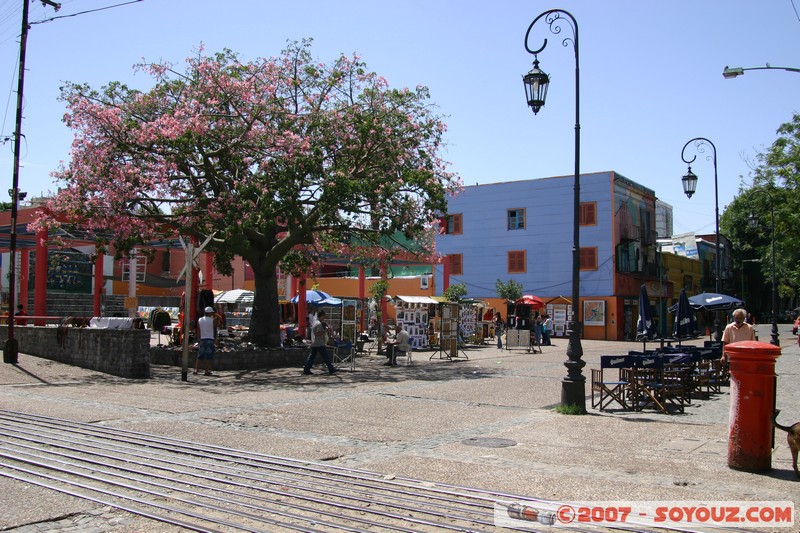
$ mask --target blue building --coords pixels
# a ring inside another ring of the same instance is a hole
[[[464,187],[463,191],[448,199],[448,213],[440,220],[440,230],[436,238],[437,251],[445,257],[444,264],[434,267],[435,287],[464,283],[470,298],[497,299],[496,281],[513,279],[524,287],[524,293],[537,295],[548,304],[546,310],[555,318],[557,335],[562,334],[571,306],[574,178],[570,175],[529,180],[503,182]],[[581,175],[580,214],[580,292],[585,338],[617,340],[635,337],[639,288],[643,282],[650,288],[659,286],[656,253],[655,192],[612,171]],[[667,296],[668,287],[658,288]]]

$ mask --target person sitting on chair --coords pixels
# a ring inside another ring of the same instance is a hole
[[[410,335],[402,328],[402,324],[398,323],[395,327],[395,342],[388,349],[389,360],[386,364],[386,366],[395,366],[397,365],[396,361],[398,356],[405,357],[410,353],[411,347],[409,343]]]

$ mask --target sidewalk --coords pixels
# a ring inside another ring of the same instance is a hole
[[[421,479],[508,492],[561,501],[657,500],[684,501],[792,500],[800,511],[800,483],[795,478],[784,432],[777,432],[771,472],[756,475],[727,468],[728,388],[706,400],[693,400],[684,414],[666,415],[654,412],[598,412],[589,408],[588,416],[565,416],[553,411],[559,403],[567,340],[558,338],[539,355],[521,349],[499,350],[492,346],[466,348],[467,361],[428,360],[432,352],[414,352],[413,367],[383,367],[384,357],[359,358],[355,373],[344,369],[332,377],[320,370],[311,376],[302,376],[300,367],[263,371],[220,372],[210,377],[190,375],[188,382],[180,382],[180,368],[155,366],[150,381],[130,381],[20,354],[19,365],[0,365],[0,404],[3,408],[272,454]],[[0,530],[52,519],[50,526],[19,531],[67,530],[80,520],[106,531],[140,531],[146,522],[126,521],[124,513],[106,512],[92,504],[0,477]],[[777,403],[783,425],[800,421],[800,349],[788,325],[781,325],[782,354],[777,363],[778,380]],[[598,366],[600,354],[621,354],[641,347],[642,343],[583,341],[587,396],[590,392],[590,368]],[[760,340],[769,340],[769,324],[758,328]],[[517,443],[509,447],[490,447],[499,438]]]

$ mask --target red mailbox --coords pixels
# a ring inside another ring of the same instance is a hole
[[[752,472],[762,471],[771,469],[772,444],[772,416],[774,408],[776,380],[775,366],[777,359],[781,354],[780,347],[758,341],[743,341],[726,345],[724,349],[730,365],[731,383],[731,398],[729,424],[728,465],[732,468]]]

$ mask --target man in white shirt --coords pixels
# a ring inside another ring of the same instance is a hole
[[[199,349],[196,361],[194,374],[198,374],[201,359],[204,363],[206,376],[211,376],[211,366],[215,350],[217,331],[216,325],[213,318],[214,310],[211,306],[204,309],[205,315],[198,320],[196,327],[196,336],[199,340]]]
[[[396,360],[398,356],[405,357],[411,350],[409,333],[404,330],[399,322],[395,327],[395,341],[389,348],[389,361],[384,365],[389,366],[397,366]]]

